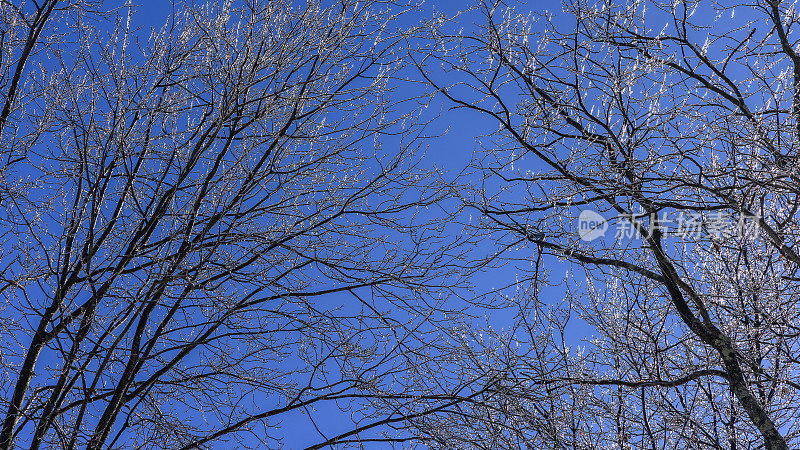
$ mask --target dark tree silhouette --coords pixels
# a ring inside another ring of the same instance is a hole
[[[175,4],[176,15],[148,39],[131,25],[132,5],[109,11],[91,1],[0,2],[2,116],[0,122],[1,173],[0,390],[2,413],[0,448],[196,448],[228,440],[228,445],[260,447],[276,445],[275,421],[294,410],[309,414],[321,403],[338,406],[354,424],[344,432],[323,438],[324,445],[361,439],[362,434],[404,423],[403,404],[427,398],[426,408],[437,411],[458,398],[412,390],[410,380],[437,356],[428,334],[437,328],[430,311],[443,309],[431,292],[443,285],[457,248],[442,243],[439,223],[418,212],[442,197],[433,177],[417,164],[424,125],[416,121],[415,109],[393,98],[394,74],[404,66],[397,50],[406,37],[397,20],[409,8],[396,2],[340,0],[332,3],[252,0],[208,5]],[[405,440],[372,433],[369,439]]]
[[[530,15],[500,0],[482,2],[461,22],[436,21],[429,28],[430,51],[416,56],[421,75],[456,108],[471,110],[494,122],[498,130],[483,139],[483,149],[473,163],[476,190],[462,195],[465,207],[482,218],[477,229],[501,243],[496,259],[520,260],[520,283],[509,304],[518,310],[517,318],[462,360],[478,374],[483,363],[501,370],[503,381],[486,401],[458,415],[440,416],[423,430],[444,447],[515,448],[794,448],[799,445],[798,376],[800,261],[797,251],[800,183],[797,160],[800,135],[800,60],[797,31],[800,16],[794,4],[777,1],[752,2],[567,0],[561,12]],[[631,236],[582,239],[575,219],[582,210],[591,210],[616,224],[630,223]],[[478,31],[457,31],[477,15]],[[567,292],[563,302],[552,302],[553,292]],[[699,233],[685,233],[689,221],[698,226]]]

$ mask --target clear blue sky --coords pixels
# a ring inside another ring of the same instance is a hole
[[[469,161],[473,152],[477,148],[476,136],[497,126],[492,123],[487,123],[486,118],[474,112],[462,110],[450,111],[446,105],[437,104],[432,106],[434,110],[442,107],[442,115],[435,125],[438,130],[449,130],[448,134],[431,141],[426,156],[427,163],[441,168],[454,175],[460,172]],[[302,448],[320,442],[322,438],[303,411],[290,414],[282,415],[279,419],[284,440],[284,448]],[[160,28],[173,12],[171,2],[164,0],[133,0],[134,8],[133,25],[140,28],[141,36],[145,37],[151,28]],[[352,428],[347,417],[331,404],[327,407],[317,407],[313,413],[315,422],[326,434],[333,435]],[[473,280],[474,284],[490,288],[498,288],[514,281],[515,275],[514,268],[509,266],[496,273],[480,275]],[[470,1],[448,0],[429,0],[424,8],[429,12],[434,8],[449,15],[474,4]],[[561,10],[560,2],[553,0],[528,2],[528,6],[531,10],[540,11],[546,10],[554,12]],[[489,319],[497,325],[502,326],[503,318],[501,313],[495,311]],[[107,5],[124,5],[124,0],[107,1]],[[470,23],[463,23],[465,34],[470,29]],[[491,249],[493,243],[487,242],[484,250]],[[386,444],[374,446],[382,449]],[[194,0],[198,5],[204,0]]]

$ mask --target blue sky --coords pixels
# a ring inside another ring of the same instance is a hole
[[[441,96],[434,96],[425,111],[422,119],[433,119],[426,133],[432,137],[423,142],[422,168],[436,167],[441,169],[443,177],[449,181],[462,174],[457,182],[475,187],[475,192],[479,191],[483,179],[480,174],[473,175],[466,169],[474,153],[481,150],[479,143],[479,136],[493,133],[498,125],[486,116],[464,108],[455,109]],[[312,409],[280,415],[268,423],[270,437],[277,435],[282,438],[282,448],[304,448],[322,441],[331,436],[353,429],[350,415],[332,404],[321,404]],[[494,289],[505,289],[505,294],[515,294],[515,280],[524,280],[531,271],[531,260],[534,255],[534,250],[523,246],[518,250],[508,250],[509,263],[470,275],[468,281],[473,290],[455,288],[457,293],[447,300],[447,306],[458,305],[462,298],[483,294],[495,299],[500,298],[500,293],[495,293]],[[104,8],[122,8],[123,24],[127,2],[133,2],[131,23],[140,41],[147,41],[150,30],[161,28],[175,11],[171,2],[163,0],[104,0]],[[579,291],[584,288],[584,273],[577,264],[573,266],[572,278],[566,278],[570,268],[567,264],[554,257],[546,257],[542,262],[552,273],[551,280],[556,286],[545,289],[538,300],[548,304],[560,303],[565,297],[566,288]],[[314,313],[308,313],[317,318],[317,311],[327,311],[342,308],[342,316],[331,314],[334,319],[327,323],[338,324],[347,324],[348,315],[363,318],[363,314],[359,315],[359,309],[366,309],[348,293],[315,298],[308,303],[313,303]],[[468,321],[467,334],[472,331],[476,333],[488,325],[498,331],[506,329],[513,324],[517,310],[506,309],[475,309],[475,323]],[[450,17],[460,10],[464,10],[472,6],[473,1],[439,1],[429,0],[419,11],[406,16],[401,26],[411,27],[431,16],[434,10]],[[232,387],[229,392],[237,401],[242,396],[242,402],[259,411],[271,409],[284,400],[273,397],[261,390],[240,395],[241,390]],[[486,256],[493,253],[515,238],[507,236],[500,237],[498,233],[469,244],[470,257]],[[312,367],[312,363],[303,359],[302,345],[292,340],[287,346],[291,345],[291,354],[279,368],[283,371],[291,373],[290,369],[297,366],[305,368]],[[561,10],[560,2],[553,0],[529,2],[522,7],[513,0],[508,1],[515,4],[518,12],[525,9],[538,12],[553,12],[557,18]],[[426,98],[419,95],[425,92],[424,83],[396,81],[397,101],[405,97],[414,98]],[[567,338],[569,344],[580,344],[582,340],[591,337],[591,331],[576,318],[574,313]],[[473,20],[481,20],[480,15],[464,14],[454,23],[447,26],[452,30],[463,29],[463,34],[470,34],[474,27]],[[381,144],[375,146],[375,152],[378,156],[393,155],[399,144],[395,137],[381,136]],[[470,211],[466,211],[449,223],[445,230],[447,236],[458,237]],[[528,192],[524,183],[514,184],[515,188],[503,193],[513,202],[537,194]],[[458,80],[452,76],[437,70],[438,65],[434,65],[427,74],[443,85],[448,85]],[[535,170],[539,167],[535,159],[527,157],[523,160],[515,161],[518,170],[523,172],[527,169]],[[421,212],[413,217],[425,223],[428,218],[437,218],[446,217],[442,211],[431,208],[430,212]],[[403,247],[407,251],[405,235],[396,234],[384,240]],[[512,185],[500,181],[499,177],[495,177],[487,183],[487,194],[501,186]],[[359,145],[345,144],[351,148],[364,150],[364,154],[371,156],[372,149],[360,145],[372,146],[372,141],[360,141]],[[399,302],[390,304],[396,309],[391,312],[393,318],[406,319],[410,316],[398,307]],[[382,255],[391,253],[384,247],[367,247],[368,258],[372,256],[372,252]],[[422,349],[434,348],[435,340],[426,338],[415,344]],[[403,74],[421,82],[420,75],[413,66],[409,66]],[[444,202],[443,210],[454,210],[459,204],[457,198]],[[369,345],[386,336],[394,343],[391,332],[387,331],[370,341],[370,335],[365,339]],[[353,340],[359,342],[360,334],[355,327],[347,327],[347,336],[358,336]],[[325,245],[325,240],[319,247],[322,253],[340,247],[337,245]],[[179,410],[182,418],[188,416],[186,407],[179,405],[167,405]],[[405,191],[402,197],[413,197],[417,191],[412,186]],[[521,219],[520,223],[534,225],[530,218],[520,214]],[[177,0],[202,5],[207,0]],[[509,97],[513,101],[519,99],[520,92],[512,92]],[[378,166],[368,162],[361,166],[369,170]],[[325,270],[314,272],[310,268],[311,280]],[[482,142],[487,147],[494,144],[492,139],[486,139]],[[558,18],[554,22],[568,28],[573,24],[560,22]],[[99,27],[104,30],[104,26],[114,27],[114,23],[104,22]],[[443,371],[447,371],[458,365],[445,364]],[[231,448],[227,444],[221,443],[214,448]],[[297,189],[306,193],[308,188],[307,184]],[[337,281],[323,281],[325,288]],[[244,287],[249,287],[255,278],[250,278]],[[379,293],[374,298],[388,302]],[[613,227],[610,238],[606,233],[606,243],[613,238]],[[258,335],[263,335],[265,328],[258,328]],[[268,341],[270,347],[280,339],[276,339]],[[333,369],[333,377],[338,377],[338,369]],[[415,359],[411,365],[420,365],[419,359]],[[290,337],[298,336],[294,327]],[[219,403],[219,397],[215,396],[211,402]],[[330,3],[336,0],[321,0],[323,4]],[[232,291],[234,296],[240,296],[241,291]],[[293,312],[284,315],[295,319]],[[82,111],[81,107],[75,107],[71,111]],[[473,212],[475,223],[478,219],[477,213]],[[357,413],[353,413],[353,419],[359,420]],[[568,213],[577,215],[577,208]],[[267,355],[277,355],[277,352],[270,351]],[[403,112],[404,104],[396,108]],[[175,391],[169,391],[171,401]],[[323,181],[313,187],[325,185]],[[297,148],[304,148],[302,144],[297,144]],[[519,295],[527,299],[531,295]],[[443,373],[437,369],[434,375]],[[254,372],[248,368],[248,376]],[[266,376],[259,379],[272,380]],[[533,35],[539,30],[532,29]],[[340,149],[341,145],[337,144],[335,148]],[[505,157],[512,152],[508,150]],[[415,227],[419,221],[414,220]],[[204,389],[209,393],[215,391]],[[288,0],[300,2],[304,0]],[[367,326],[368,331],[374,329]],[[376,448],[384,446],[372,445]],[[469,193],[474,191],[464,189]],[[214,420],[212,415],[208,420]],[[346,240],[338,242],[350,242]]]
[[[438,134],[447,129],[447,133],[430,141],[425,157],[426,163],[441,168],[451,176],[459,174],[469,162],[474,150],[478,147],[476,139],[479,135],[492,129],[497,126],[475,112],[463,110],[450,110],[449,105],[441,103],[441,99],[436,99],[430,107],[431,111],[441,111],[441,115],[431,128],[432,134]],[[296,411],[290,414],[281,415],[273,424],[280,424],[284,448],[303,448],[321,441],[322,437],[317,431],[305,412]],[[161,27],[173,12],[170,2],[162,0],[138,0],[133,2],[135,12],[131,23],[139,29],[141,37],[145,39],[150,29]],[[325,434],[332,435],[352,428],[347,416],[332,405],[318,407],[310,412],[316,424]],[[470,282],[484,290],[506,286],[514,281],[516,272],[513,266],[507,266],[501,269],[475,276]],[[451,15],[472,5],[470,1],[446,0],[442,1],[428,1],[424,7],[426,11],[436,10]],[[537,11],[561,11],[560,2],[549,0],[528,3],[528,8]],[[485,319],[497,327],[502,327],[505,318],[502,312],[494,311]],[[492,251],[494,242],[486,242],[477,250],[481,253]],[[470,24],[465,20],[462,25],[466,34],[470,28]],[[120,1],[107,3],[115,5],[125,4]],[[341,297],[340,301],[348,301]]]

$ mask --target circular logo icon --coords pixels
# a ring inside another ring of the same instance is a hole
[[[584,210],[579,214],[578,221],[578,231],[581,239],[586,242],[590,242],[603,236],[608,228],[608,223],[598,212],[591,210]]]

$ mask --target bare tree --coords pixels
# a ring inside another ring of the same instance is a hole
[[[415,438],[376,433],[402,426],[413,404],[415,417],[453,405],[459,395],[415,389],[410,379],[435,367],[438,347],[431,344],[443,301],[432,294],[443,286],[459,248],[442,242],[439,224],[423,211],[442,196],[415,154],[425,127],[416,120],[415,110],[392,98],[395,73],[403,67],[397,51],[405,36],[396,19],[409,8],[392,1],[305,2],[254,0],[197,6],[179,3],[170,22],[147,39],[131,24],[136,9],[129,3],[111,12],[88,0],[0,2],[0,56],[2,179],[0,318],[0,448],[197,448],[227,440],[228,447],[273,446],[280,442],[275,422],[291,411],[306,412],[313,421],[317,404],[335,404],[355,423],[347,431],[322,438],[322,445],[372,440],[402,441]]]
[[[799,401],[800,291],[798,240],[800,109],[800,57],[797,32],[800,15],[795,5],[774,1],[753,2],[566,0],[560,13],[529,14],[500,0],[480,2],[470,14],[450,22],[437,19],[429,27],[430,53],[416,55],[421,75],[456,108],[470,109],[498,125],[473,162],[475,190],[462,196],[466,210],[483,218],[475,229],[500,243],[495,260],[518,261],[519,282],[506,303],[518,311],[514,320],[482,341],[465,326],[461,336],[468,351],[462,365],[477,374],[491,366],[502,381],[480,401],[451,415],[430,416],[420,421],[419,431],[444,447],[509,448],[796,448],[800,443]],[[581,234],[575,220],[587,209],[610,221],[611,227],[627,224],[631,235],[593,239]],[[477,15],[478,30],[459,33],[459,27]],[[551,301],[557,292],[564,301]]]

